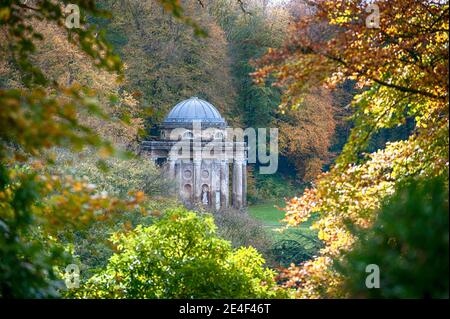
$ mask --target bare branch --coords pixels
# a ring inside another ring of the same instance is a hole
[[[205,8],[205,6],[203,2],[201,1],[203,0],[197,0],[197,1],[202,8]]]
[[[237,2],[239,5],[241,9],[245,14],[252,15],[252,13],[248,11],[245,7],[245,5],[243,1],[244,0],[237,0]]]

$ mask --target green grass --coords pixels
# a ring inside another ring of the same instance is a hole
[[[285,216],[285,212],[279,208],[284,208],[285,204],[284,202],[270,202],[266,203],[254,205],[248,207],[249,213],[252,217],[259,221],[272,232],[272,236],[274,236],[276,240],[287,236],[292,237],[294,233],[300,232],[305,235],[312,236],[316,236],[316,231],[310,229],[310,227],[316,218],[316,216],[314,216],[304,223],[296,227],[292,227],[286,230],[281,233],[278,230],[285,227],[287,224],[281,221]],[[283,233],[286,235],[284,237]]]
[[[285,215],[285,211],[278,209],[284,207],[284,202],[270,202],[249,206],[248,210],[251,216],[262,223],[266,228],[269,235],[273,241],[274,247],[278,247],[277,256],[278,261],[284,266],[288,266],[292,262],[298,263],[299,261],[303,261],[310,258],[317,253],[321,246],[320,242],[317,238],[317,231],[310,228],[312,224],[318,216],[314,215],[307,221],[298,226],[294,227],[285,228],[286,224],[281,221]],[[295,247],[286,247],[280,248],[279,244],[288,241],[292,245],[293,241],[297,243]],[[301,258],[297,253],[302,253]]]
[[[285,213],[274,206],[277,205],[280,207],[284,207],[284,203],[276,203],[272,202],[270,203],[260,204],[249,206],[249,213],[252,217],[261,222],[266,226],[272,228],[277,228],[283,225],[280,220],[284,218]]]

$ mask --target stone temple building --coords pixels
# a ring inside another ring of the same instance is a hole
[[[246,144],[243,140],[235,141],[229,132],[226,121],[212,104],[197,97],[192,97],[175,105],[160,125],[160,139],[149,141],[143,141],[141,145],[141,153],[149,157],[165,169],[169,178],[174,179],[176,183],[180,198],[187,207],[200,206],[212,211],[216,211],[230,207],[239,209],[246,205],[247,172],[246,165]]]

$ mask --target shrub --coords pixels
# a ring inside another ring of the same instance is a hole
[[[278,200],[284,198],[293,196],[299,191],[298,186],[293,186],[292,181],[284,177],[280,174],[270,174],[265,175],[256,173],[253,169],[249,168],[248,172],[248,176],[247,199],[250,204],[257,203],[274,200]]]
[[[57,172],[85,179],[91,183],[95,184],[97,189],[104,191],[116,196],[125,196],[131,191],[144,191],[146,194],[154,196],[163,196],[170,193],[174,186],[174,183],[164,177],[163,173],[155,166],[151,160],[141,157],[126,160],[119,158],[109,158],[103,162],[103,166],[98,166],[99,160],[97,155],[90,151],[86,151],[80,154],[76,154],[62,150],[58,150],[57,159]]]
[[[412,182],[397,189],[396,193],[386,202],[373,228],[368,231],[362,233],[358,244],[353,251],[347,254],[344,261],[338,264],[338,269],[346,278],[345,287],[351,296],[358,297],[391,298],[449,298],[449,223],[448,184],[441,179],[435,179]],[[379,266],[380,272],[380,289],[368,289],[364,283],[368,275],[365,271],[368,264],[375,264]]]
[[[217,232],[219,236],[231,242],[232,246],[235,248],[250,246],[254,247],[258,251],[264,256],[269,265],[273,264],[270,248],[272,244],[271,240],[263,226],[260,222],[252,218],[248,213],[229,208],[230,209],[223,210],[214,214],[214,220],[218,228]]]
[[[183,208],[169,210],[157,221],[149,227],[140,226],[126,234],[115,234],[113,240],[118,250],[111,258],[107,267],[93,277],[74,295],[78,297],[91,298],[268,298],[282,295],[275,289],[274,272],[263,267],[264,259],[253,247],[233,250],[229,242],[217,237],[216,230],[212,216],[194,213]]]

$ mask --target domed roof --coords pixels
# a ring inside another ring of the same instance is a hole
[[[192,126],[192,122],[195,120],[201,121],[203,127],[207,126],[218,127],[226,127],[226,121],[224,120],[216,108],[210,103],[197,97],[192,97],[175,105],[165,118],[162,124],[163,127],[181,127]]]

